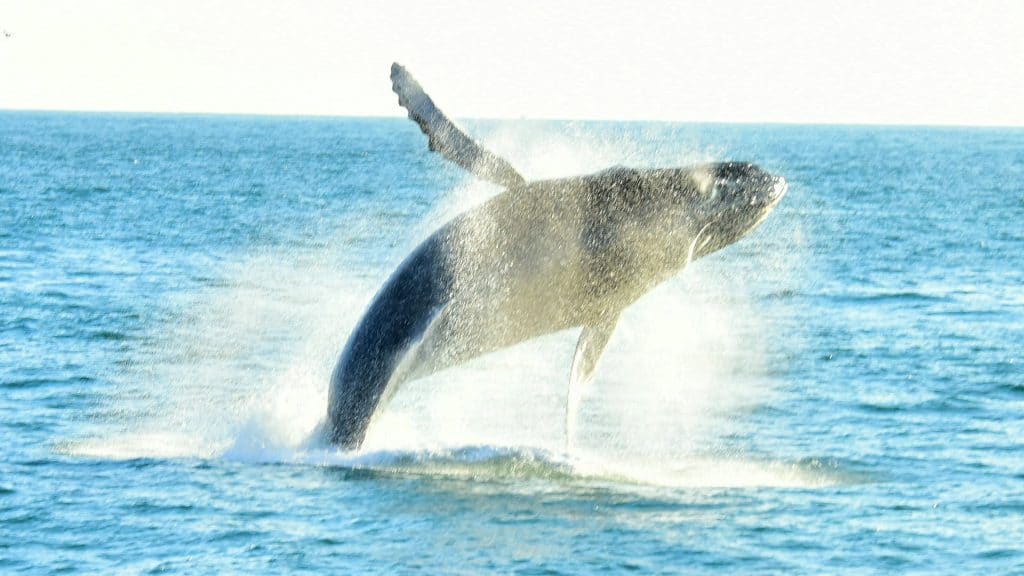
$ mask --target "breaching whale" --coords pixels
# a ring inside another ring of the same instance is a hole
[[[400,103],[429,139],[429,149],[484,179],[507,188],[488,201],[446,223],[411,252],[386,281],[351,334],[331,377],[326,428],[328,440],[349,450],[360,447],[369,425],[401,384],[541,335],[582,326],[571,368],[567,404],[567,436],[572,434],[569,416],[583,386],[590,380],[621,312],[635,300],[697,259],[735,242],[759,224],[786,193],[786,181],[746,162],[710,163],[686,168],[642,169],[615,167],[591,175],[528,182],[505,160],[482,147],[446,117],[402,65],[394,63],[390,76]]]

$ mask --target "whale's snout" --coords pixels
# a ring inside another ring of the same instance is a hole
[[[786,192],[788,188],[788,184],[784,177],[780,176],[774,176],[773,191],[773,196],[777,198],[781,198]]]
[[[779,201],[786,193],[788,189],[788,184],[784,177],[780,176],[773,176],[773,180],[771,189],[769,192],[769,199],[774,203]]]
[[[707,165],[702,174],[710,174],[712,184],[704,195],[705,203],[702,211],[707,219],[697,225],[699,239],[690,257],[700,257],[722,248],[736,241],[758,226],[776,206],[787,191],[788,184],[785,178],[770,173],[752,164],[743,162],[727,162]]]
[[[771,174],[750,163],[730,162],[712,165],[713,184],[712,193],[709,197],[710,201],[718,205],[720,209],[730,208],[739,212],[756,212],[773,207],[787,191],[787,183],[784,177]]]

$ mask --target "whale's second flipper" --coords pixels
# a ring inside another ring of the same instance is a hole
[[[507,161],[482,147],[445,116],[406,69],[397,63],[392,63],[391,78],[394,92],[398,95],[400,105],[407,109],[409,118],[415,121],[429,140],[429,150],[438,152],[446,158],[480,177],[495,183],[508,187],[525,184],[525,180]]]
[[[569,448],[575,436],[578,409],[583,390],[592,380],[598,363],[616,325],[618,318],[618,314],[605,318],[592,325],[585,325],[580,335],[576,349],[572,365],[566,404],[566,447]]]

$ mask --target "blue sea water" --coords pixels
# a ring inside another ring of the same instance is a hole
[[[1024,573],[1024,129],[684,125],[652,123],[473,122],[469,129],[532,178],[586,173],[613,165],[670,166],[725,159],[747,159],[787,178],[791,190],[761,228],[732,247],[701,260],[627,310],[581,408],[579,436],[567,443],[563,430],[566,384],[576,333],[554,334],[408,385],[397,395],[359,453],[338,452],[311,437],[325,410],[328,376],[349,331],[381,282],[412,247],[445,219],[500,191],[431,155],[415,125],[402,119],[269,118],[0,112],[0,572],[7,573],[662,573]]]

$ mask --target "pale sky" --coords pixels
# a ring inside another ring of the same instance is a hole
[[[0,109],[90,110],[311,115],[401,115],[387,75],[392,59],[404,63],[444,110],[456,118],[646,119],[723,122],[1024,125],[1024,1],[813,1],[743,2],[735,0],[687,1],[506,1],[276,2],[237,0],[128,1],[0,0]]]

